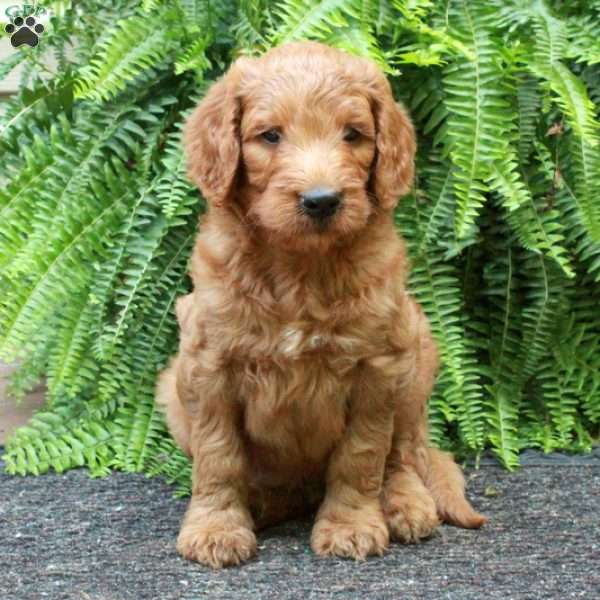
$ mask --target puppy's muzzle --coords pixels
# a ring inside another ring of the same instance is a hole
[[[300,193],[300,207],[303,213],[315,220],[321,221],[334,215],[340,207],[342,198],[341,193],[332,188],[326,187],[316,187]]]

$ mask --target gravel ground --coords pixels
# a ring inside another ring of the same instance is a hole
[[[309,548],[310,522],[291,522],[259,534],[259,556],[243,567],[216,572],[181,559],[175,552],[176,535],[187,501],[172,498],[172,489],[160,480],[119,473],[103,479],[90,479],[85,471],[77,470],[61,475],[22,478],[5,475],[0,461],[0,600],[59,599],[107,600],[236,599],[428,599],[490,599],[600,598],[600,451],[586,458],[541,457],[530,452],[521,471],[508,473],[487,460],[478,472],[469,471],[469,494],[475,506],[490,517],[491,522],[480,531],[466,531],[444,525],[429,541],[409,546],[393,545],[385,557],[359,562],[314,557]]]

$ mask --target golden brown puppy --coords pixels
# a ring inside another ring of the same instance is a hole
[[[210,91],[188,120],[185,136],[190,175],[209,203],[192,257],[193,292],[176,303],[181,336],[179,352],[159,380],[158,397],[175,440],[193,460],[193,493],[177,542],[181,555],[216,568],[248,560],[256,551],[255,528],[318,508],[311,546],[317,554],[360,558],[384,552],[390,538],[408,543],[430,535],[441,519],[465,527],[478,527],[486,520],[465,501],[463,476],[450,456],[427,446],[426,406],[439,362],[424,313],[405,291],[407,259],[392,219],[393,206],[412,185],[415,138],[410,119],[393,99],[389,83],[373,63],[315,43],[294,43],[274,49],[259,59],[240,58]]]

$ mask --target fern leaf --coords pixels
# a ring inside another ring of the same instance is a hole
[[[432,146],[436,148],[441,145],[441,140],[445,137],[448,112],[444,103],[444,97],[441,78],[437,71],[424,81],[419,75],[415,80],[407,79],[406,86],[413,90],[408,103],[411,111],[411,117],[421,124],[420,129],[424,135],[433,135]]]
[[[518,112],[519,117],[518,124],[518,151],[519,159],[522,164],[526,164],[531,149],[536,135],[536,126],[540,109],[541,99],[538,83],[534,78],[524,73],[520,73],[517,78],[517,90]]]
[[[48,169],[44,169],[47,181],[41,181],[36,177],[35,191],[37,199],[28,219],[20,219],[20,223],[26,221],[28,230],[23,232],[20,244],[12,243],[12,250],[19,249],[9,269],[14,276],[35,271],[39,256],[47,247],[62,244],[61,239],[78,226],[77,222],[81,201],[90,191],[93,179],[102,168],[108,149],[124,160],[135,153],[137,140],[143,139],[144,131],[137,120],[139,109],[126,105],[107,110],[84,111],[79,117],[76,127],[70,131],[68,136],[62,137],[58,135],[52,148],[53,160]],[[149,115],[145,112],[144,117],[144,124]]]
[[[517,275],[519,271],[519,252],[510,243],[510,232],[505,223],[499,219],[499,214],[492,213],[486,235],[486,253],[488,257],[483,274],[484,289],[482,295],[478,299],[477,307],[484,313],[481,317],[488,327],[486,338],[490,369],[489,377],[491,382],[487,387],[489,398],[486,402],[486,417],[489,423],[488,438],[492,445],[493,451],[507,468],[512,469],[519,464],[518,417],[522,399],[523,378],[519,374],[520,357],[523,351],[521,336],[522,322],[522,308],[520,287]]]
[[[581,179],[573,182],[573,179],[580,177],[580,163],[577,154],[570,151],[572,142],[566,144],[560,144],[558,148],[556,169],[562,174],[555,196],[556,205],[560,211],[565,227],[565,234],[579,259],[593,278],[600,281],[600,242],[590,236],[589,228],[590,222],[584,218],[585,209],[582,208],[580,203],[581,195],[576,191],[585,185]]]
[[[600,21],[597,13],[568,18],[566,23],[569,41],[567,52],[567,57],[592,65],[600,63]]]
[[[169,439],[163,439],[159,442],[157,450],[152,457],[149,458],[147,466],[149,476],[154,476],[161,475],[165,477],[168,483],[175,483],[177,487],[175,495],[178,497],[183,497],[191,495],[192,464],[189,458]]]
[[[72,402],[65,405],[54,406],[51,411],[43,411],[36,414],[26,426],[19,429],[7,443],[6,452],[2,457],[6,464],[7,472],[20,475],[33,474],[38,475],[53,469],[59,473],[78,466],[87,466],[94,475],[106,475],[109,471],[108,466],[113,455],[111,444],[112,433],[114,426],[109,422],[98,420],[93,415],[86,417],[79,416],[86,412]]]
[[[10,55],[0,61],[0,80],[5,79],[10,72],[14,69],[22,62],[26,59],[27,55],[26,53],[21,51]]]
[[[118,454],[124,468],[137,471],[143,469],[157,441],[165,433],[164,421],[154,402],[154,383],[158,367],[166,361],[165,349],[170,348],[176,332],[176,322],[174,318],[174,300],[185,291],[184,285],[187,274],[187,257],[192,247],[195,231],[191,230],[174,244],[170,250],[171,254],[158,277],[157,289],[163,293],[159,298],[153,298],[153,303],[144,311],[145,317],[142,328],[129,340],[128,351],[133,369],[132,375],[123,381],[121,393],[123,398],[116,420],[119,428],[115,434],[115,443],[120,450]]]
[[[395,72],[379,48],[373,33],[371,20],[364,20],[372,9],[371,5],[366,6],[361,0],[320,0],[316,3],[312,0],[282,0],[273,12],[273,17],[279,19],[270,35],[270,43],[277,44],[307,38],[322,40],[355,54],[367,56],[374,60],[386,71]]]
[[[49,132],[53,124],[58,120],[64,122],[71,113],[73,97],[73,82],[67,77],[65,81],[56,81],[49,84],[45,83],[31,89],[23,88],[15,98],[8,101],[5,105],[0,123],[0,150],[3,155],[7,152],[20,154],[23,140],[22,135],[30,139],[37,135]]]
[[[99,371],[99,366],[92,358],[90,350],[92,337],[91,324],[95,308],[91,300],[87,286],[78,294],[74,294],[70,297],[70,301],[62,313],[61,318],[57,326],[57,339],[51,347],[48,358],[47,377],[48,392],[51,398],[64,397],[72,398],[82,393],[84,388],[96,379]]]
[[[162,163],[163,171],[156,184],[156,194],[157,200],[163,212],[168,219],[173,219],[190,200],[190,194],[194,198],[193,202],[196,202],[197,190],[192,186],[187,177],[186,160],[184,155],[180,130],[175,132],[166,140]]]
[[[490,426],[488,437],[492,445],[492,451],[507,469],[514,470],[519,464],[519,454],[520,446],[519,442],[518,411],[518,405],[515,401],[513,388],[500,385],[488,389],[491,399],[487,404],[486,416]]]
[[[498,193],[503,200],[503,203],[509,211],[517,210],[520,206],[530,203],[531,199],[529,191],[522,179],[516,168],[516,161],[514,155],[510,155],[502,159],[497,160],[490,167],[487,182],[490,189]]]
[[[239,47],[251,54],[269,48],[269,43],[268,39],[269,31],[274,31],[273,22],[268,2],[264,1],[248,0],[240,0],[238,10],[237,21],[234,27],[234,32]]]
[[[561,291],[566,283],[555,266],[542,257],[529,257],[525,262],[524,270],[526,274],[527,286],[526,291],[527,305],[523,311],[523,355],[519,363],[521,367],[520,375],[525,378],[533,376],[542,358],[547,351],[553,334],[560,320],[560,316],[564,308],[561,298]]]
[[[483,415],[483,395],[480,379],[481,375],[479,371],[474,349],[468,339],[462,323],[463,313],[459,281],[455,268],[444,262],[434,250],[429,249],[417,255],[416,251],[422,238],[423,227],[419,207],[413,198],[412,204],[405,199],[397,216],[397,221],[412,251],[412,271],[409,287],[428,315],[433,333],[438,342],[444,371],[448,372],[446,377],[447,385],[441,391],[448,405],[452,407],[459,425],[459,432],[466,445],[473,450],[482,450],[485,434],[485,421]]]
[[[356,14],[356,2],[352,0],[320,0],[316,1],[308,0],[283,0],[277,7],[275,12],[281,21],[281,25],[277,28],[275,39],[277,43],[283,43],[311,36],[316,36],[331,32],[334,27],[344,27],[348,25],[347,16]]]
[[[92,99],[100,102],[108,100],[124,90],[128,83],[143,73],[155,69],[171,52],[174,47],[173,35],[169,33],[170,28],[169,23],[173,18],[173,14],[162,10],[151,17],[147,15],[138,15],[118,22],[96,55],[82,71],[76,85],[75,97]],[[171,31],[181,31],[178,27]]]
[[[0,347],[4,356],[11,357],[18,356],[26,351],[29,346],[28,336],[48,314],[52,312],[57,303],[84,285],[86,270],[80,267],[101,254],[104,250],[103,241],[106,232],[117,223],[128,200],[131,192],[127,186],[128,178],[120,167],[117,176],[107,164],[105,170],[104,187],[96,185],[94,197],[89,197],[86,209],[78,216],[82,217],[76,229],[72,230],[57,244],[40,257],[37,267],[29,276],[27,283],[19,284],[10,302],[0,302],[0,324],[2,328],[0,339]]]
[[[14,172],[11,179],[0,192],[0,267],[4,269],[24,244],[33,227],[33,221],[32,217],[38,205],[40,190],[44,187],[46,178],[55,166],[58,158],[52,150],[57,147],[59,140],[67,140],[71,139],[68,122],[54,124],[49,138],[35,136],[32,141],[31,150],[27,150],[23,153],[24,161],[20,169]]]
[[[195,70],[200,76],[211,67],[211,63],[206,54],[210,41],[209,36],[200,37],[175,58],[175,73],[179,75],[189,70]]]
[[[478,215],[486,200],[485,195],[489,188],[489,183],[505,197],[509,208],[514,209],[527,200],[527,193],[523,185],[518,182],[516,156],[511,147],[512,135],[506,135],[507,125],[509,132],[516,118],[506,100],[505,85],[501,83],[506,76],[499,65],[498,44],[493,37],[493,12],[463,0],[451,5],[449,17],[453,34],[472,50],[474,59],[451,63],[445,70],[444,87],[446,95],[445,104],[449,113],[446,132],[448,152],[453,163],[456,167],[454,188],[457,199],[455,218],[456,233],[460,239],[471,235]]]

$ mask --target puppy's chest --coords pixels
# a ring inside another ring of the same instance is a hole
[[[292,322],[281,326],[257,327],[235,343],[231,349],[235,360],[244,363],[251,371],[284,370],[288,375],[296,371],[304,372],[308,369],[328,368],[341,378],[351,372],[361,358],[375,352],[377,344],[370,340],[364,332],[354,331],[350,327],[333,330],[324,325],[302,322]]]
[[[239,366],[239,395],[244,405],[246,429],[252,441],[273,447],[304,460],[320,461],[340,438],[345,428],[347,408],[358,362],[369,346],[360,337],[341,331],[337,332],[302,323],[291,323],[278,329],[272,329],[239,346],[236,352],[236,360]]]

